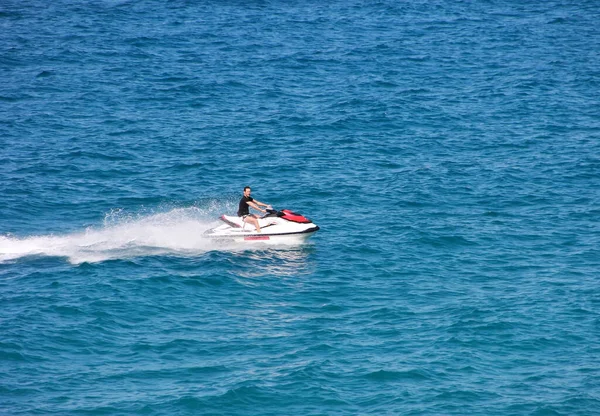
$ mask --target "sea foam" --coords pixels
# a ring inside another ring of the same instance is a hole
[[[227,247],[204,238],[203,233],[211,227],[216,225],[218,221],[206,219],[197,208],[184,208],[135,218],[112,212],[108,214],[103,226],[89,227],[83,231],[60,235],[41,235],[25,237],[0,236],[0,262],[5,262],[29,256],[48,256],[65,257],[73,264],[128,258],[149,255],[164,255],[191,256],[200,254],[213,249],[222,249]]]

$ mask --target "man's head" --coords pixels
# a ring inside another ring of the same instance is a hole
[[[251,192],[251,188],[248,186],[247,185],[244,189],[244,195],[246,196],[250,196]]]

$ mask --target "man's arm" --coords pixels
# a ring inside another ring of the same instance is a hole
[[[252,201],[256,204],[258,205],[256,206],[259,206],[268,207],[269,205],[259,201],[255,200]]]
[[[265,206],[267,206],[267,205],[260,202],[260,201],[255,200],[253,201],[248,201],[247,204],[253,208],[257,210],[262,212],[266,212],[267,211],[262,209],[258,206],[260,205]]]

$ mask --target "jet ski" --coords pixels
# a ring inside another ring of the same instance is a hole
[[[260,234],[257,232],[255,226],[252,224],[244,222],[243,217],[223,215],[219,219],[225,223],[219,226],[208,230],[204,233],[205,237],[218,240],[226,240],[240,242],[263,242],[286,243],[301,243],[321,228],[307,218],[300,214],[286,209],[281,210],[267,209],[267,214],[258,219],[261,230]]]

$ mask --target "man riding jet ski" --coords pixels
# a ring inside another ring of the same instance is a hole
[[[250,198],[251,189],[247,186],[244,190],[244,195],[240,201],[237,217],[233,216],[223,215],[219,218],[226,224],[206,231],[204,235],[211,238],[240,241],[265,241],[288,242],[301,242],[319,230],[318,226],[302,215],[288,210],[275,211],[269,205]],[[262,218],[249,213],[249,206],[266,214]],[[264,206],[266,209],[259,208]]]
[[[251,188],[247,186],[244,189],[243,197],[240,199],[237,215],[242,218],[244,222],[253,224],[255,227],[257,232],[261,233],[260,224],[258,220],[259,217],[254,214],[249,214],[249,206],[259,211],[267,213],[267,211],[260,208],[260,206],[268,208],[272,208],[269,205],[253,199],[250,195],[251,195]]]

